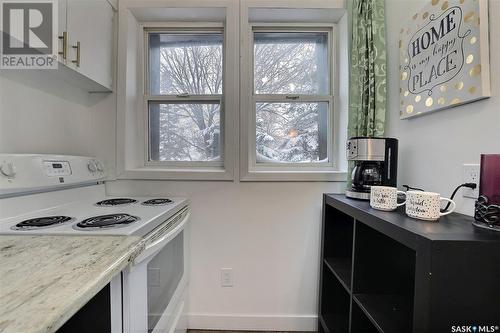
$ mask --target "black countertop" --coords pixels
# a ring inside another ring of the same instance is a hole
[[[500,232],[488,230],[476,227],[472,225],[473,217],[457,213],[452,213],[442,217],[437,221],[432,222],[420,220],[408,217],[405,213],[404,206],[400,207],[395,211],[391,212],[382,211],[371,208],[369,202],[347,198],[344,194],[324,194],[325,203],[344,212],[358,220],[380,231],[390,234],[396,239],[404,243],[413,248],[417,247],[417,241],[421,240],[436,241],[469,241],[500,242]]]

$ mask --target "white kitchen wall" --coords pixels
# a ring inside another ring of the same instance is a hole
[[[491,80],[491,98],[477,102],[445,110],[408,120],[399,120],[399,51],[398,42],[400,29],[415,13],[426,5],[429,1],[419,0],[386,0],[388,60],[388,135],[399,138],[400,142],[398,180],[399,185],[407,184],[438,192],[445,196],[449,196],[455,187],[462,183],[462,163],[479,163],[480,153],[500,153],[500,62],[500,39],[498,35],[500,28],[500,0],[489,0]],[[473,215],[474,200],[463,198],[460,191],[457,197],[458,211],[469,215]]]
[[[108,182],[108,193],[123,195],[133,193],[145,195],[162,195],[175,194],[189,197],[192,203],[191,272],[189,306],[190,328],[294,330],[303,331],[316,329],[317,290],[322,192],[340,192],[344,183],[264,183],[161,181],[124,181]],[[232,268],[234,273],[234,287],[220,287],[220,268]]]
[[[61,80],[48,70],[5,70],[0,72],[0,153],[43,153],[98,156],[104,160],[111,174],[114,175],[115,157],[115,136],[116,94],[90,94]]]

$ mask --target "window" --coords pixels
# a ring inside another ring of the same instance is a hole
[[[147,70],[145,103],[147,104],[148,120],[147,128],[148,144],[147,160],[151,163],[178,165],[223,166],[223,93],[224,89],[223,32],[217,29],[201,29],[197,31],[172,29],[163,31],[146,30],[147,46]]]
[[[119,41],[117,80],[117,179],[203,180],[242,181],[345,181],[347,165],[344,148],[347,135],[348,84],[338,84],[348,80],[347,17],[343,1],[319,0],[311,3],[292,0],[229,0],[133,1],[125,3],[120,13]]]
[[[328,28],[315,29],[309,28],[303,29],[270,28],[252,27],[253,48],[253,90],[251,107],[254,111],[252,122],[255,126],[250,129],[250,161],[255,168],[265,167],[275,170],[279,167],[297,169],[307,167],[311,168],[332,166],[332,127],[333,95],[332,90],[332,29]]]

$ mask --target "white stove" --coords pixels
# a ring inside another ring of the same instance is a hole
[[[188,202],[185,198],[169,197],[169,203],[152,206],[143,204],[153,200],[163,200],[168,198],[136,197],[122,197],[102,196],[97,194],[89,199],[81,199],[9,217],[0,218],[0,234],[80,234],[85,235],[92,234],[144,236],[153,230],[176,213],[188,206]],[[1,215],[9,209],[3,209],[5,205],[11,205],[21,207],[26,200],[35,200],[40,194],[26,196],[0,200]],[[126,199],[133,202],[114,206],[100,206],[95,203],[106,200],[115,200],[122,201]],[[63,191],[67,196],[77,195],[85,190],[100,190],[105,185],[94,185],[95,189],[68,189]],[[52,195],[49,191],[45,196]]]
[[[186,324],[184,304],[188,285],[189,227],[190,208],[188,200],[180,197],[140,197],[130,196],[118,197],[106,195],[104,181],[106,172],[103,163],[95,158],[76,156],[49,155],[0,154],[0,234],[19,235],[128,235],[144,237],[144,249],[122,273],[111,281],[111,333],[185,332]]]
[[[31,155],[0,155],[0,234],[95,234],[144,236],[187,206],[188,199],[176,197],[122,197],[106,196],[103,181],[105,174],[101,161],[91,158],[71,156]]]

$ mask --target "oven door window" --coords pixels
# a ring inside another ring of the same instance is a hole
[[[148,301],[148,331],[152,332],[160,320],[171,320],[168,318],[162,318],[162,316],[172,317],[172,313],[167,313],[167,308],[184,274],[184,248],[183,231],[173,239],[148,263],[147,267],[148,293],[147,297]]]

